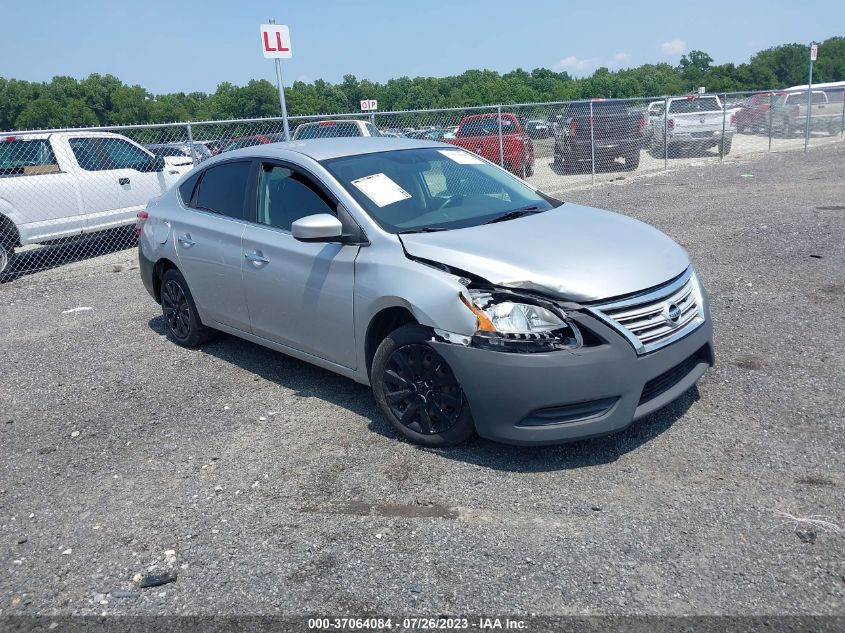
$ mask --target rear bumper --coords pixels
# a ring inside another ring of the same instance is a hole
[[[602,158],[610,156],[615,157],[622,157],[628,154],[637,152],[644,146],[644,138],[642,137],[627,139],[612,139],[604,140],[597,138],[595,140],[595,153],[598,158]],[[585,142],[579,142],[565,141],[560,144],[564,151],[578,161],[584,161],[588,162],[592,160],[593,150],[592,144],[589,140]]]
[[[697,136],[692,132],[688,133],[678,132],[673,132],[668,135],[668,142],[679,144],[699,144],[712,143],[721,141],[722,135],[722,131],[721,129],[714,131],[708,136]],[[734,133],[733,129],[725,129],[725,138],[731,139]]]
[[[631,345],[613,329],[587,315],[579,314],[573,317],[609,343],[572,352],[564,351],[540,354],[515,354],[435,342],[437,349],[450,365],[463,386],[479,435],[492,440],[521,445],[559,443],[618,432],[628,427],[632,422],[669,404],[693,386],[714,361],[712,326],[707,312],[705,322],[683,339],[649,354],[638,356]]]
[[[138,251],[139,263],[139,269],[142,282],[145,288],[157,303],[160,299],[156,296],[154,284],[154,262],[145,256],[141,244],[139,243]]]

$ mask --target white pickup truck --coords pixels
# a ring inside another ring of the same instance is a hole
[[[0,137],[0,275],[8,268],[16,247],[36,243],[42,243],[134,224],[137,214],[151,198],[161,195],[184,173],[194,167],[190,157],[157,157],[132,140],[117,134],[102,132],[61,132],[55,133],[14,135]]]
[[[723,155],[730,153],[733,138],[736,128],[736,111],[725,111],[717,95],[690,95],[685,97],[676,97],[668,99],[668,121],[660,106],[655,106],[656,114],[650,117],[653,132],[650,144],[650,150],[653,155],[663,158],[665,148],[670,157],[677,156],[685,149],[705,150],[720,145]]]

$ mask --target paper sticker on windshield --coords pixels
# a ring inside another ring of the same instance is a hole
[[[441,154],[459,164],[484,164],[482,160],[474,155],[464,151],[458,150],[438,150]]]
[[[413,197],[389,177],[383,173],[379,173],[354,180],[352,183],[355,186],[378,206],[382,207]]]

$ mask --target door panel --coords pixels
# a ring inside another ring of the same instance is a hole
[[[271,163],[261,165],[258,174],[258,200],[253,199],[256,224],[248,224],[243,236],[243,278],[253,334],[350,368],[356,366],[353,315],[354,263],[359,247],[337,243],[305,243],[297,241],[290,233],[292,223],[299,218],[320,213],[336,214],[337,204],[311,175],[295,165]]]
[[[81,170],[81,184],[83,211],[86,217],[85,232],[93,232],[134,222],[136,213],[144,208],[150,199],[161,194],[166,188],[164,172],[147,172],[152,156],[138,146],[125,139],[109,137],[83,137],[69,139],[70,148]]]
[[[350,368],[355,368],[355,344],[353,314],[354,264],[359,246],[328,243],[305,243],[297,241],[290,233],[270,227],[248,225],[243,235],[243,281],[253,334]]]
[[[203,321],[212,327],[215,322],[246,331],[250,329],[249,318],[242,278],[242,255],[241,240],[245,226],[242,221],[212,213],[185,209],[185,221],[173,222],[172,236],[179,260],[178,266],[184,275]]]

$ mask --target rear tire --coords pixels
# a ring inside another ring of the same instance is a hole
[[[653,138],[653,141],[651,145],[650,150],[651,155],[655,158],[661,159],[665,158],[666,152],[667,147],[665,147],[661,139]]]
[[[632,171],[637,169],[639,165],[640,161],[640,153],[639,149],[635,151],[625,154],[624,159],[625,163],[624,168],[627,171]]]
[[[178,345],[189,348],[193,348],[211,339],[214,335],[215,331],[203,325],[198,314],[195,303],[182,273],[174,267],[164,273],[161,282],[161,304],[168,336]]]
[[[732,138],[722,139],[722,141],[720,144],[720,152],[721,156],[726,156],[731,153],[732,145]]]
[[[526,164],[524,170],[526,179],[527,178],[533,176],[534,172],[534,163],[532,162]]]
[[[371,370],[372,388],[377,404],[385,416],[399,433],[411,442],[428,447],[443,447],[458,444],[470,438],[476,431],[466,398],[457,379],[446,362],[429,343],[432,335],[429,329],[412,322],[391,332],[381,343],[374,356]]]

